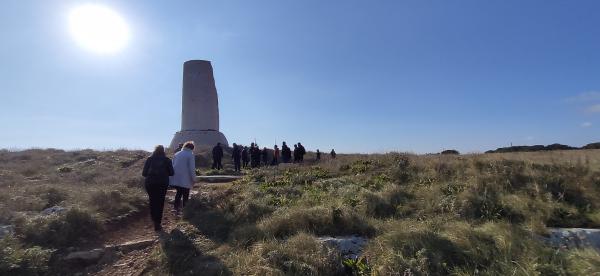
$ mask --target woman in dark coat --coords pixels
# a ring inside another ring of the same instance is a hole
[[[169,184],[169,176],[174,176],[174,171],[171,160],[166,156],[164,148],[162,145],[158,145],[151,156],[145,162],[142,174],[145,178],[145,187],[149,197],[150,214],[156,231],[161,231],[162,227],[161,224],[164,204],[167,188]]]

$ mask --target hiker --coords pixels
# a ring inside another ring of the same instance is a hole
[[[248,147],[246,146],[245,146],[242,151],[241,154],[243,164],[243,168],[248,168],[248,164],[250,160],[249,151]]]
[[[289,163],[291,158],[291,151],[289,147],[287,146],[286,142],[283,142],[282,145],[282,150],[281,155],[282,153],[282,159],[283,163]]]
[[[177,191],[175,196],[174,207],[177,216],[179,215],[182,207],[185,207],[186,203],[189,198],[189,193],[194,184],[196,176],[195,169],[195,157],[193,153],[194,145],[192,141],[184,142],[183,148],[180,152],[176,153],[173,159],[174,174],[170,181],[170,185],[175,187]]]
[[[336,157],[336,153],[333,148],[330,153],[332,159],[335,159]]]
[[[239,146],[235,143],[233,143],[232,158],[232,159],[234,163],[234,170],[237,172],[241,171],[241,154],[242,152]]]
[[[219,170],[223,168],[222,164],[223,150],[221,146],[221,143],[217,143],[217,144],[212,150],[212,156],[213,160],[212,169],[216,169]]]
[[[257,144],[252,143],[251,146],[250,150],[251,162],[251,166],[252,168],[256,168],[260,167],[260,160],[261,152]]]
[[[301,164],[303,162],[303,158],[306,153],[306,151],[302,144],[300,142],[296,145],[298,145],[298,160]]]
[[[143,168],[142,174],[145,178],[145,188],[149,198],[150,215],[153,222],[155,231],[161,231],[162,229],[161,223],[162,219],[164,205],[167,188],[169,184],[169,177],[174,175],[174,170],[171,159],[166,156],[164,148],[162,145],[157,145],[155,149],[150,157],[146,161]]]
[[[268,151],[266,147],[264,147],[261,153],[262,159],[262,163],[263,163],[265,167],[269,165],[268,162]]]
[[[280,153],[280,151],[277,145],[274,145],[274,149],[273,158],[271,165],[278,165],[279,161]]]
[[[320,161],[321,157],[321,153],[318,148],[316,151],[316,161]]]
[[[297,144],[294,144],[293,157],[293,162],[295,163],[299,162],[299,150]]]

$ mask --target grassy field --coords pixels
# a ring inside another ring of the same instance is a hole
[[[394,153],[373,155],[339,155],[337,159],[305,164],[247,171],[243,178],[233,183],[208,188],[190,201],[177,228],[163,238],[146,263],[148,274],[201,275],[448,275],[589,275],[600,271],[600,254],[593,250],[556,250],[542,243],[538,237],[548,234],[546,227],[600,227],[600,150],[576,150],[569,151],[463,155],[418,155]],[[3,238],[0,255],[0,273],[40,274],[52,272],[52,255],[64,248],[94,243],[104,230],[109,220],[146,207],[140,172],[145,152],[118,151],[114,152],[39,150],[16,152],[0,151],[0,224],[16,225],[15,235]],[[370,239],[359,260],[344,260],[336,250],[318,242],[318,236],[359,235]],[[42,209],[56,205],[70,208],[59,215],[41,217],[37,215]],[[198,164],[208,166],[204,155]],[[204,168],[199,168],[203,174],[214,174]]]

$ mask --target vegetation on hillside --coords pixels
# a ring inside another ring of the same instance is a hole
[[[393,153],[382,155],[354,155],[312,164],[255,170],[226,190],[213,192],[193,199],[186,209],[180,232],[172,233],[154,259],[154,270],[175,274],[200,273],[208,266],[214,274],[254,275],[332,275],[349,273],[357,275],[442,275],[447,274],[470,275],[587,275],[600,269],[600,255],[594,250],[556,250],[543,243],[539,237],[547,234],[546,227],[600,227],[600,156],[596,150],[545,153],[455,156],[451,155],[423,156]],[[338,253],[315,240],[319,236],[336,236],[341,235],[362,235],[370,239],[359,262],[341,260]],[[183,263],[180,258],[184,256],[196,256]],[[177,250],[172,250],[172,243],[178,244]]]
[[[557,250],[543,243],[539,237],[547,234],[547,227],[600,227],[600,152],[596,150],[466,155],[416,155],[396,153],[377,155],[338,155],[337,159],[299,165],[287,165],[251,170],[241,179],[231,184],[202,187],[203,191],[189,201],[179,226],[163,238],[147,263],[146,271],[152,274],[203,275],[443,275],[589,275],[600,270],[600,255],[595,250]],[[18,152],[0,151],[0,224],[15,225],[15,233],[0,240],[0,274],[38,275],[56,272],[51,256],[72,247],[92,246],[111,223],[108,219],[146,208],[146,200],[139,175],[145,152],[118,151],[114,152],[39,150]],[[318,236],[336,236],[359,235],[369,239],[360,260],[344,260],[337,250],[317,241]],[[66,207],[66,211],[41,217],[40,211],[53,206]],[[201,167],[201,174],[214,174]]]

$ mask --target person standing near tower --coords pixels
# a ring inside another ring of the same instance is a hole
[[[234,162],[234,170],[237,172],[241,171],[241,154],[242,152],[239,146],[235,143],[233,143],[232,158]]]
[[[282,144],[282,150],[281,155],[282,153],[282,159],[283,163],[289,163],[291,158],[291,151],[289,147],[287,145],[285,141]]]
[[[321,157],[321,153],[318,148],[316,151],[316,161],[320,161]]]
[[[278,165],[279,161],[280,153],[280,151],[277,145],[274,145],[273,159],[271,165]]]
[[[189,198],[189,191],[193,186],[196,177],[195,168],[195,157],[193,152],[194,148],[193,142],[189,141],[183,144],[184,145],[182,150],[176,153],[173,159],[174,174],[170,180],[170,185],[175,187],[177,191],[174,203],[174,208],[177,215],[179,215],[182,207],[185,207],[186,203]]]
[[[212,169],[216,169],[218,170],[222,169],[222,164],[223,150],[221,146],[221,143],[217,143],[217,144],[212,150],[212,156],[213,160]]]
[[[302,144],[300,142],[296,145],[298,145],[298,160],[301,164],[303,162],[303,158],[306,153],[306,151]]]
[[[158,145],[150,157],[146,161],[143,168],[142,174],[145,178],[145,188],[149,198],[150,214],[156,231],[161,231],[162,229],[161,223],[162,219],[164,205],[167,188],[169,184],[169,177],[174,175],[174,170],[171,159],[166,156],[164,148],[162,145]]]
[[[242,151],[241,153],[243,165],[243,168],[248,168],[248,164],[250,160],[249,151],[248,147],[246,146],[245,146]]]
[[[334,149],[332,149],[330,153],[332,159],[335,159],[336,157],[336,153]]]

